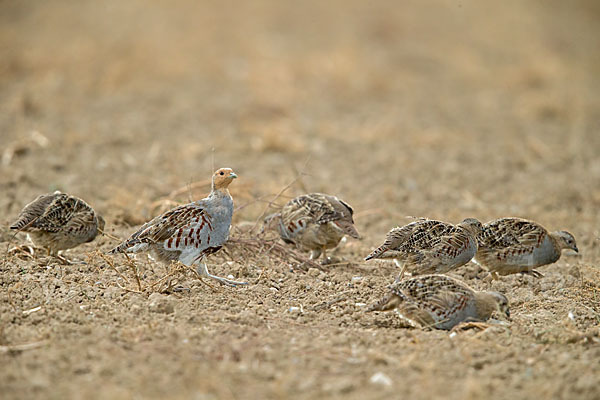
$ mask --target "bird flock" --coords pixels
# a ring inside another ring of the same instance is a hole
[[[463,282],[446,274],[472,261],[489,271],[489,279],[497,279],[504,275],[520,273],[539,277],[543,276],[535,268],[556,262],[565,248],[578,252],[575,238],[567,231],[550,232],[536,222],[519,218],[508,217],[494,220],[484,224],[474,218],[468,218],[455,225],[442,221],[420,218],[404,226],[390,229],[382,244],[365,257],[366,261],[376,259],[391,259],[400,267],[400,271],[383,298],[369,307],[367,311],[396,311],[403,319],[416,326],[448,330],[464,323],[481,323],[493,317],[510,318],[509,302],[504,294],[492,291],[476,291]],[[240,286],[248,283],[210,274],[206,264],[206,257],[220,250],[228,239],[233,212],[233,200],[227,188],[237,176],[231,168],[221,168],[213,173],[211,192],[206,198],[176,207],[150,220],[108,253],[113,255],[149,252],[156,259],[164,263],[179,262],[187,266],[195,266],[198,274],[229,286]],[[353,207],[335,196],[311,192],[291,199],[280,211],[265,218],[264,229],[276,231],[283,242],[310,253],[310,258],[315,260],[322,256],[322,264],[331,261],[325,252],[336,247],[344,236],[361,239],[353,220]],[[105,221],[89,204],[78,198],[58,191],[40,196],[25,206],[10,229],[27,232],[33,243],[46,249],[49,255],[60,257],[59,252],[91,241],[104,230]]]

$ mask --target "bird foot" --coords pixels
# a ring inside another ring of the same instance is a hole
[[[14,255],[15,256],[19,258],[24,258],[33,259],[35,255],[35,252],[34,247],[27,245],[20,245],[11,248],[8,250],[8,254],[12,256]]]
[[[200,278],[205,277],[213,279],[224,285],[230,286],[234,287],[240,285],[246,285],[249,283],[245,282],[236,281],[210,274],[205,263],[200,263],[198,266],[196,271]]]
[[[226,278],[215,276],[216,275],[207,274],[206,276],[209,278],[216,280],[222,284],[225,285],[233,287],[244,285],[248,285],[248,282],[244,282],[231,280]]]
[[[490,324],[482,322],[478,322],[471,321],[467,322],[462,322],[454,326],[451,330],[451,332],[457,332],[475,328],[483,331],[491,326]]]
[[[498,276],[497,272],[493,271],[494,272],[488,272],[488,274],[481,280],[486,283],[490,283],[495,280],[498,280],[499,278],[499,274]]]
[[[176,293],[185,292],[189,292],[192,290],[188,287],[186,287],[181,285],[177,285],[171,289],[171,291]]]
[[[531,270],[529,271],[524,271],[520,273],[523,275],[530,275],[535,278],[539,279],[543,277],[544,277],[544,275],[536,270]]]
[[[63,265],[87,265],[87,262],[83,261],[73,261],[66,258],[61,255],[53,255],[53,257],[59,261]]]
[[[324,257],[321,261],[321,265],[326,266],[326,265],[339,264],[343,262],[343,261],[341,258],[328,256],[326,257]]]

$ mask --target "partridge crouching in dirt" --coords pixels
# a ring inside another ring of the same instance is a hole
[[[145,224],[121,244],[109,252],[110,254],[123,253],[134,253],[151,251],[156,258],[163,262],[178,261],[188,266],[198,265],[197,270],[198,274],[218,281],[223,284],[232,286],[243,285],[248,283],[235,281],[210,274],[204,261],[205,257],[218,251],[228,239],[233,212],[233,201],[227,187],[237,176],[230,168],[222,168],[213,173],[211,193],[204,199],[177,207],[158,216]]]
[[[367,256],[364,260],[379,259],[393,259],[402,265],[402,270],[397,280],[401,280],[406,271],[414,275],[437,273],[437,274],[446,273],[459,267],[470,261],[477,251],[477,236],[481,231],[482,225],[477,219],[467,218],[457,225],[454,225],[436,220],[420,219],[404,226],[392,229],[387,235],[384,243]]]
[[[481,233],[478,237],[478,250],[475,256],[474,261],[489,270],[492,278],[496,278],[500,275],[505,275],[519,273],[531,274],[537,277],[543,276],[533,268],[553,263],[559,260],[563,249],[568,249],[578,252],[576,241],[572,234],[566,231],[549,232],[542,226],[532,221],[518,218],[502,218],[485,223]]]
[[[398,282],[390,285],[390,292],[381,300],[367,309],[367,311],[388,311],[396,309],[399,315],[413,324],[425,328],[432,327],[432,328],[448,330],[463,322],[483,322],[488,320],[494,312],[499,312],[501,316],[510,317],[508,300],[503,294],[496,292],[485,292],[475,291],[459,280],[443,275],[424,275]]]
[[[104,228],[105,222],[103,218],[95,212],[93,208],[80,198],[57,191],[53,193],[41,195],[25,206],[15,222],[11,224],[10,229],[27,232],[30,236],[35,245],[41,246],[47,250],[48,254],[66,261],[57,255],[59,251],[73,248],[84,243],[91,242]]]
[[[312,193],[296,197],[284,205],[280,213],[272,214],[265,219],[265,226],[275,228],[284,242],[295,245],[302,250],[311,251],[310,259],[316,259],[322,254],[325,261],[327,261],[326,250],[336,247],[344,236],[348,235],[356,239],[360,239],[360,235],[354,227],[353,210],[349,204],[334,196],[318,193]]]

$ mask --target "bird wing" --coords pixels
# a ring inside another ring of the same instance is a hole
[[[46,209],[43,215],[38,218],[32,225],[32,227],[48,231],[58,231],[62,229],[76,227],[81,223],[86,223],[86,221],[93,219],[94,211],[86,202],[76,197],[63,194],[57,197]]]
[[[345,218],[349,218],[352,220],[353,211],[351,207],[345,203],[341,202],[337,197],[316,193],[313,193],[305,195],[299,196],[293,199],[289,202],[294,208],[302,209],[304,214],[319,224],[323,224]]]
[[[481,235],[478,238],[479,244],[483,252],[513,251],[520,252],[532,251],[536,247],[540,245],[548,234],[545,228],[535,222],[514,218],[502,219],[490,222],[485,225]]]
[[[128,239],[111,251],[111,253],[123,252],[141,243],[154,244],[166,241],[166,247],[170,250],[176,250],[185,244],[185,238],[193,236],[193,230],[200,232],[206,229],[212,230],[211,217],[199,203],[191,203],[185,205],[179,206],[160,215],[145,224],[137,231],[131,235]]]
[[[467,302],[472,295],[472,290],[460,282],[452,278],[441,275],[425,275],[409,280],[400,282],[395,284],[394,293],[402,292],[408,300],[404,303],[407,311],[412,313],[414,318],[424,325],[433,325],[435,322],[430,313],[441,316],[446,315],[452,315],[460,309],[465,307]]]
[[[58,198],[64,197],[68,197],[67,195],[59,192],[41,195],[25,206],[14,223],[10,225],[10,229],[19,230],[28,228],[39,220],[50,211],[50,214],[53,214],[52,210],[56,209],[56,205],[52,205],[57,201]]]
[[[72,213],[71,218],[63,225],[62,230],[70,234],[84,236],[88,236],[89,234],[98,230],[98,226],[95,213],[93,210],[80,210]]]
[[[440,245],[443,237],[448,235],[453,231],[454,226],[450,224],[435,220],[419,220],[407,225],[412,228],[410,235],[408,235],[404,241],[397,246],[397,249],[407,252],[407,253],[415,251],[427,251],[435,248]]]
[[[423,259],[424,255],[422,250],[431,249],[439,240],[438,235],[452,227],[452,225],[444,223],[440,221],[423,219],[419,219],[402,227],[396,227],[389,231],[383,244],[374,250],[364,260],[369,260],[375,258],[400,258],[405,259],[410,256],[413,260],[405,260],[410,263],[416,263]]]
[[[74,196],[70,196],[63,193],[57,192],[53,194],[40,196],[26,207],[21,214],[24,218],[19,218],[19,221],[12,225],[19,229],[28,228],[35,229],[47,232],[58,232],[62,230],[66,230],[70,232],[74,229],[79,229],[81,224],[85,224],[92,221],[94,214],[94,210],[84,201]]]
[[[454,227],[442,230],[441,229],[435,241],[431,241],[431,247],[423,250],[423,253],[428,257],[433,257],[441,259],[453,259],[459,256],[469,245],[471,240],[473,240],[472,236],[465,230],[457,227]]]

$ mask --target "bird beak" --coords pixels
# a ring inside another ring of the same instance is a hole
[[[579,251],[577,247],[578,246],[574,246],[574,249],[573,250],[577,253],[579,253]]]
[[[231,178],[233,179],[237,178],[237,175],[233,172],[231,172],[230,175]]]

